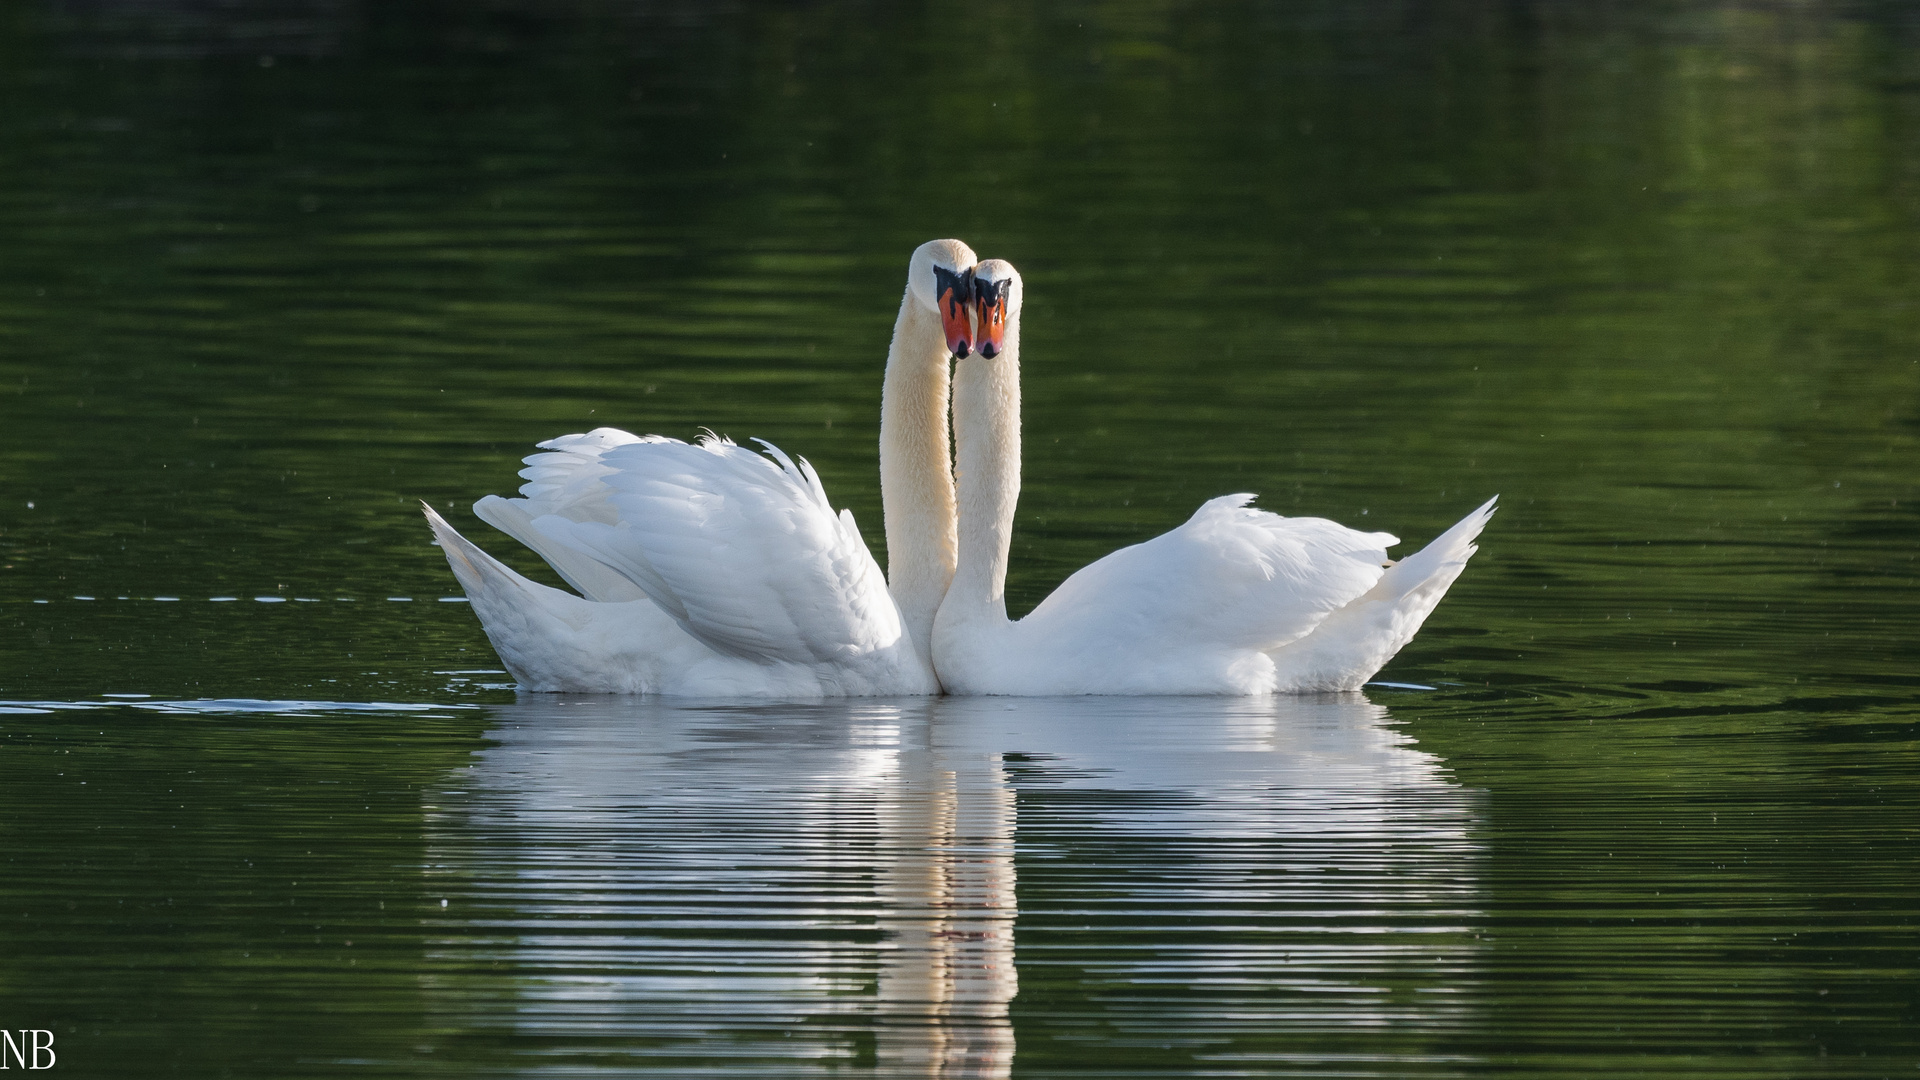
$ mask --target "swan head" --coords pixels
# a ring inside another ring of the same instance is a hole
[[[1006,325],[1020,308],[1022,288],[1020,275],[1011,264],[1004,260],[994,259],[978,263],[973,270],[973,299],[976,310],[975,315],[977,347],[982,356],[991,359],[1004,350]]]
[[[909,267],[909,287],[911,294],[923,308],[940,314],[948,350],[955,358],[965,358],[972,350],[974,338],[970,315],[972,296],[972,273],[977,260],[975,253],[964,243],[950,238],[923,243],[914,253]]]

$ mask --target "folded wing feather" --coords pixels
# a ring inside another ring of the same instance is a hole
[[[1114,552],[1072,575],[1022,622],[1047,625],[1071,623],[1114,630],[1137,627],[1144,648],[1154,638],[1166,645],[1266,650],[1305,637],[1334,610],[1367,592],[1380,578],[1389,562],[1385,549],[1399,541],[1392,534],[1360,532],[1320,518],[1289,518],[1248,507],[1254,496],[1241,493],[1208,500],[1185,524],[1147,542]]]
[[[658,436],[638,437],[605,428],[543,443],[549,452],[528,457],[521,500],[484,499],[475,512],[540,552],[583,594],[619,592],[609,578],[652,599],[696,638],[722,654],[754,659],[813,663],[850,659],[898,642],[903,630],[883,576],[848,513],[834,514],[815,470],[766,443],[767,457],[710,434],[694,445]]]

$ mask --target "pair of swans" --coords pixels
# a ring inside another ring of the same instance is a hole
[[[853,695],[982,694],[1242,694],[1356,690],[1408,642],[1462,570],[1493,510],[1491,499],[1413,556],[1393,563],[1385,553],[1396,537],[1250,509],[1251,494],[1215,497],[1171,533],[1110,554],[1074,574],[1021,621],[1006,618],[1004,585],[1020,479],[1019,346],[1023,283],[1011,264],[979,260],[962,242],[940,239],[915,250],[890,350],[883,390],[880,463],[890,573],[882,575],[847,512],[834,513],[814,469],[762,441],[763,455],[711,434],[695,443],[606,429],[549,440],[527,462],[520,499],[482,498],[474,513],[541,555],[580,595],[536,584],[488,556],[427,507],[427,518],[503,663],[525,690],[802,698]]]

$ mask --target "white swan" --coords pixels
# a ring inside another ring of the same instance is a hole
[[[1476,550],[1473,541],[1494,511],[1491,499],[1421,551],[1395,564],[1384,550],[1399,541],[1389,534],[1361,532],[1318,518],[1288,518],[1247,508],[1251,494],[1210,499],[1185,524],[1151,541],[1114,552],[1075,573],[1028,615],[1015,623],[1006,617],[1004,586],[1020,473],[1019,318],[1024,290],[1018,273],[1004,261],[990,260],[975,267],[978,355],[959,361],[952,388],[958,486],[958,568],[935,620],[932,654],[948,693],[1028,695],[1089,694],[1241,694],[1356,690],[1410,639]]]
[[[498,655],[524,690],[803,698],[850,695],[931,694],[941,690],[930,661],[930,628],[955,564],[954,499],[946,423],[949,353],[965,354],[971,343],[968,276],[976,256],[959,241],[941,240],[915,250],[888,360],[882,405],[881,468],[892,583],[882,576],[847,511],[835,514],[813,469],[764,442],[765,456],[711,435],[694,444],[605,428],[540,443],[547,452],[530,456],[519,499],[482,498],[475,514],[538,552],[581,596],[540,585],[514,572],[466,540],[428,506],[425,514]]]

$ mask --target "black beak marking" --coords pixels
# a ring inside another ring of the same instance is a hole
[[[976,277],[972,280],[974,300],[980,310],[980,317],[984,320],[989,309],[996,307],[1004,300],[1003,291],[1007,282]],[[984,358],[993,359],[1002,351],[989,340],[982,340],[979,346],[980,353]],[[983,326],[981,337],[986,337]]]
[[[949,322],[961,322],[967,319],[974,294],[974,275],[971,267],[962,273],[935,266],[936,292],[937,302],[943,306],[942,319]],[[971,333],[969,332],[953,347],[953,356],[958,359],[964,359],[971,354]]]
[[[974,298],[974,277],[971,269],[960,274],[942,267],[936,266],[934,270],[936,281],[936,296],[959,309]],[[949,316],[957,313],[950,311]]]

